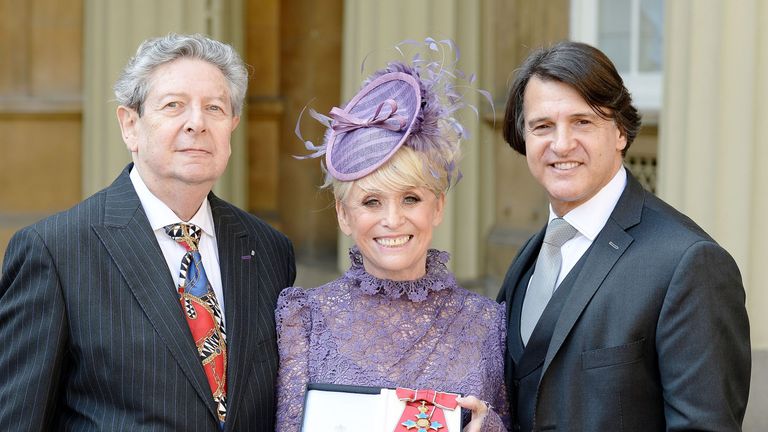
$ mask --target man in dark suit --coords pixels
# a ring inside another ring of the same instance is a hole
[[[748,319],[745,308],[745,295],[739,271],[732,257],[694,222],[642,188],[622,162],[640,126],[640,118],[615,67],[602,52],[585,44],[565,42],[533,52],[518,71],[509,96],[503,133],[510,146],[526,158],[531,173],[546,190],[550,204],[550,224],[525,244],[507,273],[499,297],[508,309],[507,383],[515,430],[610,431],[740,431],[748,397],[751,363]]]
[[[278,368],[273,313],[279,291],[295,281],[295,265],[291,242],[267,224],[215,196],[210,189],[225,169],[230,155],[230,136],[238,123],[247,84],[247,70],[233,48],[201,35],[171,35],[145,41],[124,69],[115,86],[122,136],[134,160],[111,185],[78,205],[19,231],[11,240],[5,256],[0,293],[0,430],[71,430],[266,431],[274,429],[274,383]]]

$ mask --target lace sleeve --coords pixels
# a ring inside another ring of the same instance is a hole
[[[505,432],[509,430],[505,425],[505,421],[501,417],[495,410],[490,410],[484,420],[481,428],[481,432]]]
[[[282,291],[278,299],[275,316],[280,362],[276,389],[278,402],[277,410],[276,431],[287,432],[299,431],[302,416],[304,393],[308,379],[308,359],[309,333],[311,326],[311,313],[308,304],[309,300],[304,289],[289,287]]]
[[[492,382],[497,383],[494,399],[489,401],[493,408],[486,417],[482,427],[482,432],[488,432],[507,431],[511,426],[504,376],[504,357],[506,342],[506,309],[504,303],[497,308],[498,313],[495,322],[496,326],[492,328],[486,343],[489,356],[489,362],[493,371],[493,378]]]

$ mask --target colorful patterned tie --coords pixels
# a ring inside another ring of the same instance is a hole
[[[217,411],[222,427],[226,417],[226,367],[227,363],[226,338],[220,307],[203,267],[198,246],[202,230],[193,224],[180,223],[164,227],[167,234],[186,249],[186,253],[182,258],[178,289],[179,297],[214,398],[217,405]]]

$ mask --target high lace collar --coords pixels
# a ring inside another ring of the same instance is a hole
[[[378,278],[369,274],[364,268],[362,255],[355,245],[348,251],[352,267],[344,274],[345,278],[358,283],[361,291],[370,295],[375,295],[380,293],[386,297],[394,299],[399,298],[405,294],[410,301],[419,302],[426,300],[430,292],[436,292],[456,287],[457,283],[453,274],[447,269],[446,264],[450,258],[449,253],[433,249],[427,250],[426,269],[426,274],[418,279],[405,281],[397,281]]]

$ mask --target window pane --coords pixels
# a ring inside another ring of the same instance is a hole
[[[598,46],[614,63],[620,72],[630,72],[630,59],[631,51],[630,47],[631,39],[631,0],[599,0],[599,9]]]
[[[639,50],[638,67],[640,72],[662,72],[663,56],[662,50],[663,42],[663,0],[640,0],[639,45]]]

